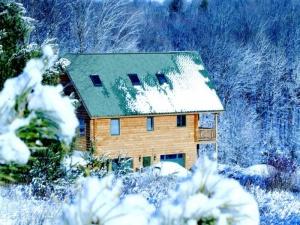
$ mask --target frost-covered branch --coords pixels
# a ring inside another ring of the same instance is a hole
[[[29,148],[22,139],[18,137],[18,131],[30,125],[34,120],[37,124],[40,119],[46,119],[52,122],[56,128],[54,134],[61,141],[69,144],[74,136],[76,127],[78,126],[78,122],[74,112],[74,108],[68,97],[62,97],[61,93],[62,89],[62,85],[52,86],[42,85],[42,74],[54,63],[55,59],[51,46],[45,46],[43,49],[43,57],[40,59],[32,59],[27,63],[23,73],[17,77],[9,79],[5,82],[4,87],[0,94],[0,164],[14,162],[24,164],[28,161],[30,154]],[[47,127],[44,127],[45,133],[47,133]]]

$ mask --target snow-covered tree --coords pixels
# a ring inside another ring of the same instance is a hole
[[[42,74],[54,63],[55,59],[52,48],[46,45],[43,49],[43,57],[40,59],[32,59],[27,63],[23,73],[16,77],[5,81],[3,90],[0,93],[0,181],[4,180],[21,179],[24,181],[30,180],[35,175],[43,175],[51,180],[57,178],[61,160],[65,154],[66,148],[61,144],[69,145],[74,137],[78,122],[74,112],[74,107],[70,99],[62,96],[62,85],[52,86],[42,84]],[[33,168],[37,168],[39,173],[31,175]],[[15,165],[18,164],[25,164],[29,162],[27,167]]]
[[[24,7],[20,4],[10,1],[6,2],[0,1],[0,44],[1,48],[0,61],[0,89],[2,88],[4,83],[7,78],[14,76],[22,71],[26,63],[27,59],[38,55],[39,53],[35,49],[25,45],[29,43],[28,42],[30,33],[33,28],[32,23],[33,19],[25,16],[26,11]]]

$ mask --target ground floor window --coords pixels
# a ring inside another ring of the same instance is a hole
[[[161,155],[160,157],[160,161],[162,162],[166,161],[173,162],[177,163],[182,166],[185,167],[185,154],[183,153],[179,153],[177,154],[171,154]]]

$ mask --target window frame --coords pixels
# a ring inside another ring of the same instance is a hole
[[[121,123],[119,118],[112,118],[110,121],[110,135],[113,136],[119,136],[120,134],[121,127],[120,129],[121,126]],[[113,132],[112,126],[113,128],[112,124],[113,126],[113,121],[118,121],[118,133],[113,133],[112,130]]]
[[[183,115],[177,115],[177,118],[176,123],[177,127],[186,127],[186,115],[185,114]]]
[[[152,116],[148,116],[146,119],[146,125],[147,131],[154,131],[154,117]],[[151,126],[149,130],[149,126],[147,125],[149,125],[148,121],[149,121],[150,118],[150,124]]]

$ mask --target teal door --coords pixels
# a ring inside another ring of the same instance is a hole
[[[161,155],[160,157],[160,161],[162,162],[166,161],[170,162],[174,162],[184,167],[185,167],[185,157],[183,153],[178,153],[180,154],[173,154]]]
[[[143,157],[143,167],[146,167],[151,165],[151,156],[147,156]]]

